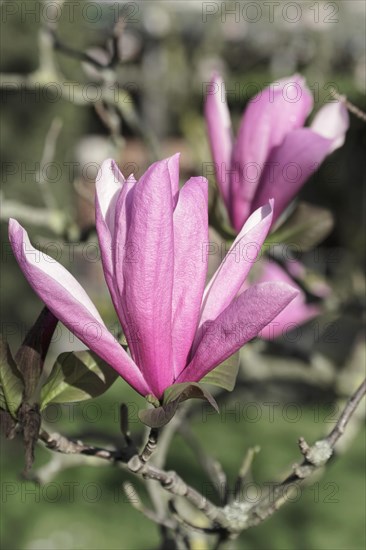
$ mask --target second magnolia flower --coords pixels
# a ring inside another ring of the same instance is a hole
[[[179,154],[152,165],[137,182],[132,175],[126,181],[113,161],[104,162],[98,176],[96,186],[96,224],[106,281],[131,352],[132,359],[109,332],[86,292],[65,268],[44,254],[36,254],[24,229],[14,220],[10,220],[9,236],[17,260],[32,287],[55,315],[92,350],[108,363],[132,386],[143,395],[151,394],[160,399],[166,388],[177,382],[194,382],[199,380],[261,331],[295,298],[298,292],[285,283],[271,282],[255,285],[243,291],[243,284],[272,224],[272,203],[261,207],[250,216],[232,246],[244,251],[255,244],[256,254],[241,254],[239,263],[231,249],[206,288],[207,256],[204,252],[208,242],[208,187],[206,178],[193,177],[179,190]]]
[[[295,197],[305,182],[318,168],[325,158],[344,143],[345,135],[349,125],[349,119],[346,107],[339,101],[327,104],[318,111],[310,127],[303,126],[313,107],[313,97],[303,78],[297,75],[274,82],[250,100],[241,120],[236,140],[233,135],[224,82],[219,75],[214,75],[207,91],[205,106],[205,114],[210,145],[215,166],[216,177],[220,191],[226,205],[232,225],[238,232],[251,213],[271,198],[275,200],[273,223],[277,220],[284,210]]]

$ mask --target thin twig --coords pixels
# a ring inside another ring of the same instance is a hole
[[[308,478],[316,471],[325,466],[331,457],[336,443],[341,436],[360,402],[366,393],[366,378],[353,395],[348,400],[335,426],[328,436],[323,439],[316,442],[313,446],[309,446],[303,438],[299,438],[299,446],[304,459],[300,465],[293,466],[291,474],[281,483],[273,485],[270,489],[268,494],[256,504],[246,511],[243,521],[242,529],[257,525],[270,516],[282,506],[291,496],[291,490]]]
[[[192,504],[206,515],[213,523],[217,523],[228,527],[228,523],[221,509],[213,504],[205,497],[192,487],[185,483],[181,477],[174,471],[165,471],[148,464],[143,464],[139,456],[135,455],[128,463],[128,467],[130,471],[142,477],[157,481],[167,491],[174,495],[184,497]]]
[[[326,439],[331,447],[333,448],[338,440],[342,435],[351,418],[363,397],[365,396],[366,392],[366,378],[354,394],[348,401],[341,415],[332,431]]]
[[[116,23],[113,29],[112,37],[110,42],[111,44],[111,52],[110,67],[114,67],[119,63],[120,59],[119,51],[120,49],[119,47],[120,39],[125,29],[126,23],[124,18],[120,17]]]
[[[227,480],[226,475],[219,461],[216,460],[208,454],[205,451],[188,425],[180,425],[179,431],[183,438],[184,438],[195,454],[202,469],[206,472],[216,491],[220,498],[221,503],[226,505],[228,493]]]
[[[220,540],[224,540],[250,527],[257,525],[270,516],[288,501],[291,490],[308,478],[316,471],[326,465],[333,453],[334,446],[343,433],[350,420],[366,391],[366,379],[348,401],[336,425],[329,435],[312,446],[308,445],[302,437],[299,441],[300,450],[304,458],[301,464],[293,466],[291,474],[281,483],[273,485],[270,491],[257,503],[253,505],[247,501],[240,502],[236,501],[222,508],[216,506],[192,487],[185,483],[181,477],[174,471],[165,471],[149,463],[153,448],[156,441],[157,434],[151,434],[141,454],[135,454],[128,459],[129,449],[122,451],[113,451],[87,445],[79,441],[72,441],[57,434],[50,435],[42,429],[39,437],[50,449],[67,454],[80,454],[97,457],[114,462],[119,461],[126,464],[129,471],[145,479],[153,480],[159,483],[164,490],[176,496],[183,497],[205,515],[212,523],[212,529],[220,534]]]
[[[131,505],[138,511],[146,517],[156,523],[164,526],[170,529],[175,529],[176,525],[175,522],[165,518],[160,517],[157,513],[150,509],[145,506],[142,502],[133,484],[129,482],[125,482],[122,486],[126,497]]]
[[[169,508],[170,512],[177,521],[183,526],[191,530],[207,534],[213,534],[217,533],[218,529],[216,528],[205,527],[193,524],[181,515],[178,511],[172,498],[169,502]]]
[[[331,95],[336,99],[344,104],[350,112],[352,112],[356,117],[365,122],[366,122],[366,113],[349,101],[346,96],[338,93],[335,88],[331,88],[330,91]]]
[[[102,102],[97,102],[93,105],[98,116],[110,133],[112,138],[117,146],[121,143],[123,139],[121,135],[121,119],[116,110],[114,106],[110,105],[106,105]]]
[[[42,429],[39,435],[39,439],[44,442],[47,448],[51,450],[65,454],[78,454],[96,457],[113,462],[117,462],[119,461],[126,462],[130,453],[118,450],[111,450],[86,444],[80,441],[71,440],[57,433],[50,434]]]
[[[132,98],[128,91],[120,87],[113,67],[105,66],[83,52],[78,52],[61,43],[58,39],[54,41],[55,33],[54,29],[44,28],[40,30],[40,63],[38,68],[34,71],[25,75],[0,73],[0,87],[10,91],[22,87],[29,89],[37,89],[41,86],[46,85],[52,80],[57,85],[63,99],[79,106],[89,106],[102,102],[114,109],[145,142],[151,152],[151,159],[155,160],[161,157],[160,143],[152,130],[140,116],[136,109]],[[54,59],[54,47],[66,54],[92,64],[101,70],[102,84],[98,89],[95,99],[88,99],[84,93],[81,84],[74,84],[70,90],[70,83],[62,77]]]
[[[54,159],[57,141],[63,125],[61,118],[54,118],[46,135],[42,157],[40,162],[40,166],[36,180],[40,188],[44,203],[47,208],[57,210],[57,205],[54,194],[52,192],[49,185],[49,181],[47,178],[47,170],[48,166]]]
[[[16,201],[5,199],[1,193],[0,195],[2,206],[0,216],[0,220],[8,221],[10,217],[13,217],[28,224],[37,226],[53,228],[53,220],[55,211],[50,211],[45,208],[29,207]]]
[[[86,52],[75,49],[66,44],[59,38],[55,29],[51,28],[48,26],[44,28],[48,32],[52,39],[53,45],[54,50],[58,51],[63,54],[67,56],[90,64],[96,68],[102,70],[108,69],[110,67],[110,63],[102,63],[90,55]]]
[[[130,453],[129,449],[116,451],[88,445],[80,441],[74,441],[58,434],[49,434],[44,430],[40,430],[39,439],[45,443],[46,447],[54,451],[66,454],[80,454],[99,458],[113,462],[120,462],[125,463],[130,471],[144,478],[157,481],[167,491],[177,496],[183,496],[206,515],[212,521],[226,522],[220,511],[220,509],[213,504],[196,490],[185,483],[176,473],[171,471],[167,472],[149,464],[143,461],[142,457],[147,445],[141,455],[128,456]]]
[[[256,446],[252,448],[249,448],[244,458],[237,478],[234,487],[234,494],[236,499],[240,495],[245,484],[251,471],[251,467],[256,454],[260,452],[260,446]]]

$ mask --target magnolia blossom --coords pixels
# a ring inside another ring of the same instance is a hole
[[[241,121],[236,141],[233,136],[224,83],[220,76],[214,75],[209,87],[205,105],[205,116],[218,185],[227,208],[232,225],[238,232],[253,211],[273,197],[275,202],[273,220],[275,222],[309,177],[315,172],[326,156],[342,145],[349,125],[349,118],[345,106],[340,102],[329,103],[320,109],[309,128],[303,126],[313,107],[313,98],[302,77],[297,75],[273,83],[250,100]]]
[[[244,291],[240,290],[256,256],[253,252],[253,242],[258,254],[272,223],[272,202],[258,209],[249,217],[228,254],[205,289],[208,239],[208,187],[206,178],[193,177],[179,190],[179,154],[152,165],[137,182],[132,175],[126,180],[112,160],[103,162],[96,183],[96,224],[106,282],[130,349],[130,357],[108,330],[86,292],[67,270],[54,260],[33,248],[24,229],[14,220],[10,220],[9,233],[12,248],[19,264],[31,286],[52,312],[87,346],[113,367],[124,379],[142,395],[151,394],[160,399],[166,388],[177,382],[196,382],[254,337],[297,295],[297,291],[283,282],[269,282],[252,286]]]

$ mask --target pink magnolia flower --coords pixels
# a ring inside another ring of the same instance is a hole
[[[273,219],[274,223],[299,191],[311,174],[315,172],[326,156],[342,145],[349,125],[349,118],[345,106],[340,102],[329,103],[319,110],[310,127],[304,127],[305,121],[313,107],[313,98],[302,77],[297,75],[275,82],[250,100],[241,121],[236,141],[233,137],[230,116],[227,104],[224,83],[220,76],[214,75],[205,101],[205,116],[208,129],[208,135],[216,172],[216,178],[233,227],[239,231],[251,212],[273,197],[275,202]]]
[[[98,176],[96,186],[96,223],[106,282],[129,345],[131,358],[108,330],[86,292],[67,270],[54,260],[33,248],[24,229],[14,220],[10,220],[9,233],[12,248],[19,264],[31,286],[52,312],[87,346],[107,362],[133,387],[142,395],[152,394],[159,399],[166,388],[176,382],[190,382],[197,381],[254,337],[296,296],[297,291],[282,282],[270,282],[253,286],[244,292],[239,292],[255,258],[252,252],[249,260],[245,250],[256,242],[258,254],[270,227],[273,213],[271,203],[261,207],[252,214],[242,229],[227,256],[205,290],[208,239],[207,198],[207,180],[199,177],[192,178],[179,190],[179,154],[152,165],[137,182],[131,175],[126,181],[112,160],[104,161]]]

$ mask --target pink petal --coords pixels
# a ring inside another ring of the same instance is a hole
[[[279,281],[289,285],[299,292],[293,301],[282,310],[260,333],[260,337],[264,339],[270,340],[280,335],[286,335],[286,333],[300,326],[313,318],[319,314],[321,310],[318,304],[307,304],[305,294],[300,288],[275,261],[266,260],[263,265],[260,276],[256,281],[258,283],[273,281]]]
[[[235,228],[238,232],[250,213],[255,208],[251,204],[257,190],[265,164],[273,148],[281,144],[288,133],[297,128],[302,127],[313,106],[313,98],[305,83],[304,79],[297,74],[289,78],[283,79],[271,84],[250,101],[242,119],[233,153],[233,165],[234,171],[231,184],[231,219]],[[267,202],[269,197],[257,204],[256,208]]]
[[[115,211],[118,198],[125,184],[125,180],[114,160],[106,160],[102,165],[98,173],[96,181],[96,197],[95,201],[96,221],[96,227],[101,253],[102,263],[106,281],[115,307],[117,312],[119,300],[115,283],[114,264],[112,249],[112,242],[114,238],[115,228]]]
[[[130,261],[136,252],[133,246],[126,247],[125,243],[127,231],[127,222],[126,199],[129,192],[137,181],[132,174],[125,180],[114,161],[107,160],[102,165],[96,181],[96,224],[105,276],[115,308],[132,352],[136,341],[128,326],[121,302],[121,298],[123,291],[123,283],[122,266],[124,260]]]
[[[56,317],[87,346],[113,367],[130,385],[143,395],[147,395],[151,391],[138,368],[107,329],[94,305],[81,286],[67,270],[52,258],[33,248],[26,232],[16,220],[10,219],[9,224],[9,238],[16,258],[26,278],[33,289]]]
[[[199,316],[207,269],[207,256],[204,251],[208,241],[208,183],[205,178],[195,177],[188,180],[181,190],[173,218],[174,226],[174,278],[172,316],[172,336],[174,376],[177,377],[185,366],[196,330]]]
[[[115,206],[120,192],[126,180],[114,160],[108,159],[102,163],[96,179],[96,204],[102,218],[112,235],[114,234],[115,216]]]
[[[296,280],[301,282],[306,285],[311,293],[319,298],[325,299],[331,295],[332,291],[330,287],[322,276],[316,275],[312,272],[310,277],[307,276],[307,271],[304,265],[300,261],[292,259],[285,262],[287,273]]]
[[[256,260],[259,254],[272,222],[273,200],[271,203],[264,206],[255,211],[248,219],[216,272],[212,278],[205,291],[199,325],[199,329],[207,321],[214,321],[222,311],[228,306],[239,291],[253,264]],[[198,329],[194,349],[198,344],[202,335]]]
[[[221,194],[227,206],[229,205],[229,184],[230,182],[229,173],[231,166],[231,160],[233,140],[230,116],[226,100],[226,95],[224,82],[220,76],[215,74],[211,80],[209,92],[206,97],[205,106],[205,116],[208,132],[208,136],[213,159],[215,166],[216,177]]]
[[[258,335],[260,331],[278,315],[282,309],[288,305],[297,295],[297,291],[283,283],[274,283],[270,282],[252,286],[235,299],[213,322],[208,322],[202,327],[204,334],[191,362],[178,378],[177,382],[199,381],[207,373],[234,353],[250,340]]]
[[[171,189],[173,201],[173,207],[175,208],[178,200],[179,186],[179,169],[180,153],[177,153],[171,157],[167,159],[169,173],[170,177]]]
[[[336,102],[332,103],[329,103],[322,107],[314,118],[310,128],[319,135],[332,140],[332,144],[330,148],[329,153],[342,146],[345,140],[345,136],[349,126],[349,116],[346,106],[341,102]]]
[[[130,207],[129,204],[132,199],[132,191],[136,183],[136,180],[132,174],[126,181],[120,193],[116,204],[115,213],[115,231],[112,240],[112,256],[115,274],[115,285],[118,291],[119,298],[123,293],[124,279],[122,274],[124,261],[129,263],[134,260],[137,253],[137,247],[132,243],[126,246],[126,242],[128,230],[128,219]],[[123,320],[123,312],[121,312],[121,320]]]
[[[333,147],[333,141],[319,135],[309,128],[301,128],[289,133],[285,138],[282,144],[273,151],[262,176],[259,188],[251,207],[256,208],[267,201],[270,197],[274,197],[274,207],[273,224],[297,194],[308,178],[314,173]]]
[[[134,261],[138,261],[138,253],[137,246],[131,242],[126,244],[128,226],[128,216],[129,208],[128,204],[131,200],[133,188],[136,182],[135,177],[131,174],[126,181],[120,193],[116,204],[115,213],[115,231],[112,240],[112,259],[114,270],[114,284],[117,296],[117,303],[114,305],[116,310],[131,352],[134,358],[136,355],[136,347],[139,339],[134,328],[129,323],[125,311],[123,295],[124,284],[123,267],[124,263],[130,263]]]
[[[138,339],[132,350],[133,358],[138,365],[156,396],[160,397],[166,387],[173,383],[171,322],[174,260],[173,207],[172,189],[168,159],[154,163],[128,193],[126,206],[128,231],[126,242],[126,247],[133,247],[135,252],[132,258],[123,262],[121,275],[124,280],[122,302],[126,322]]]

